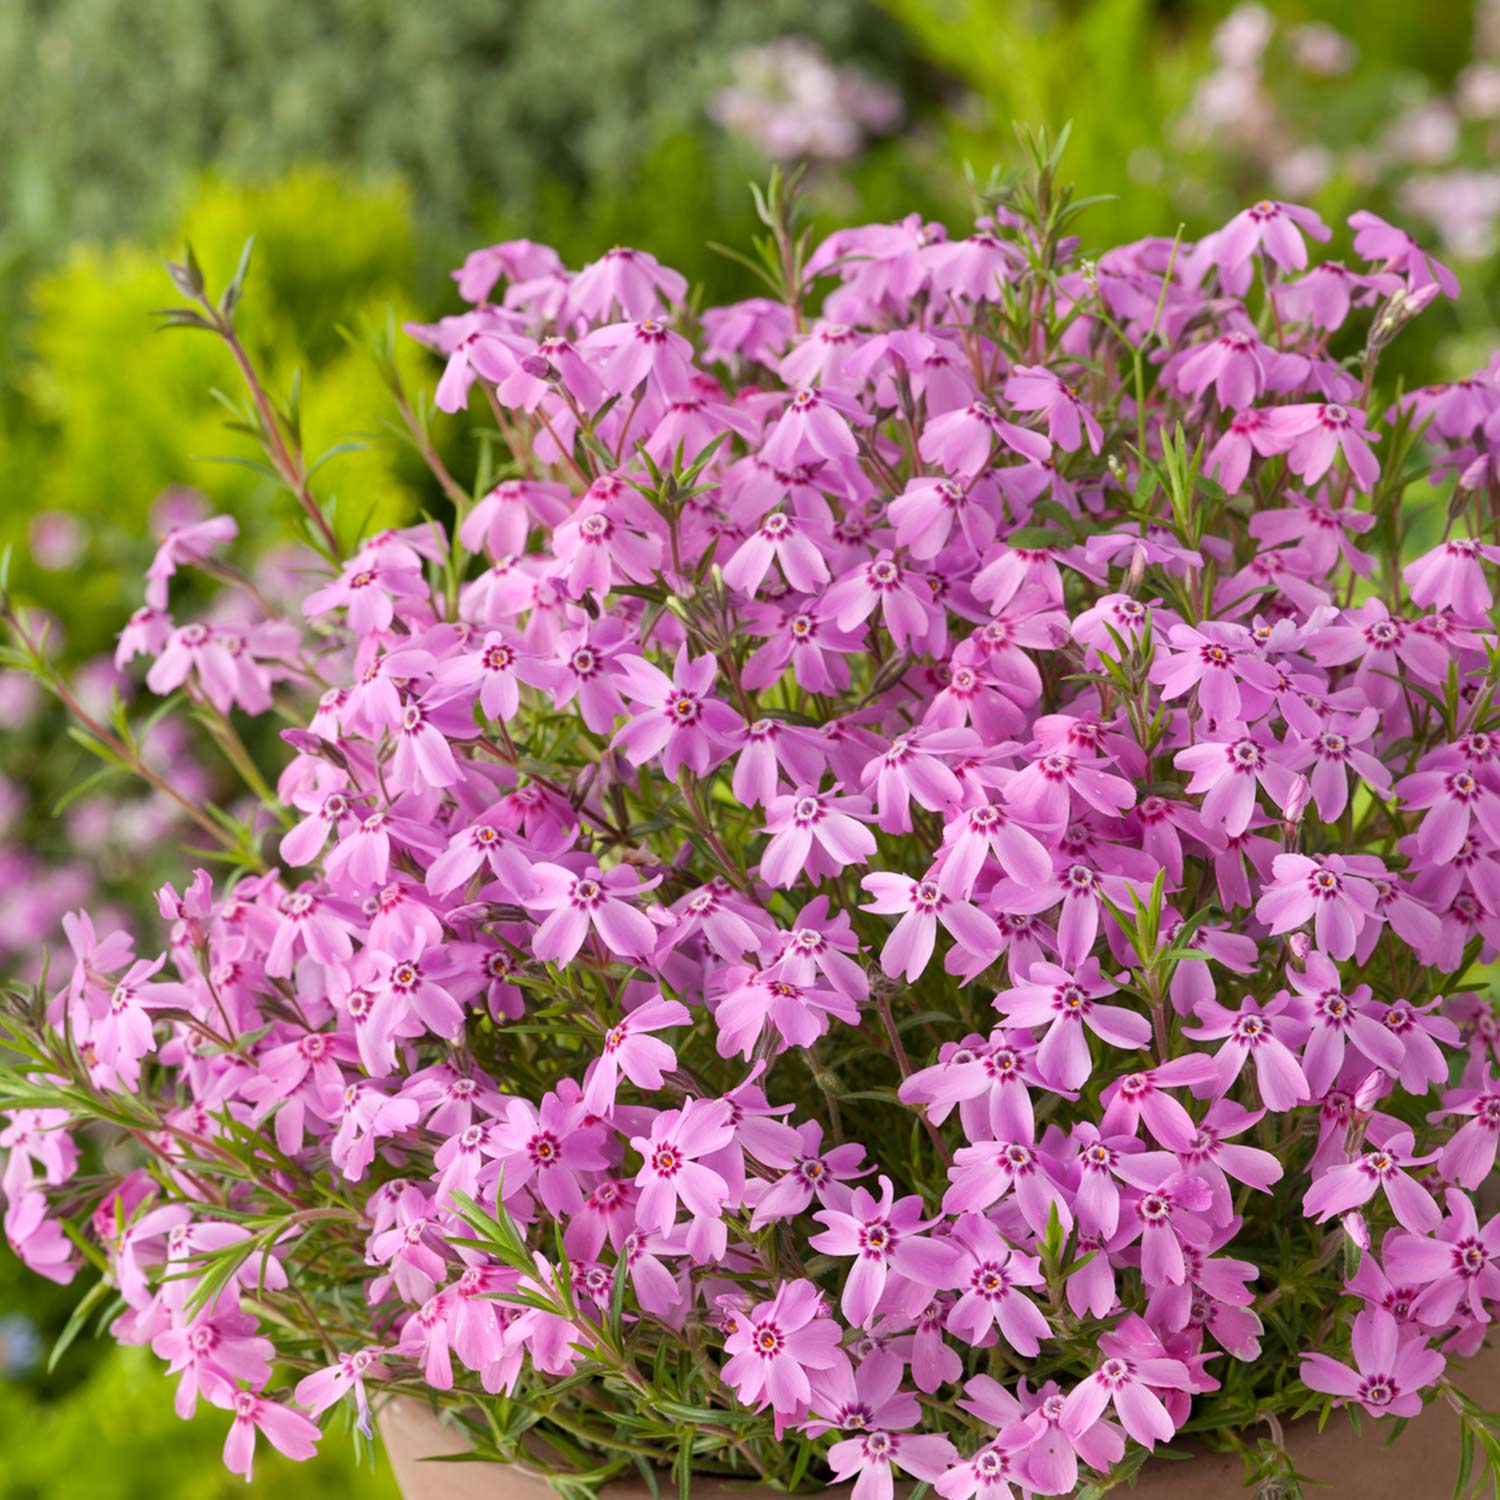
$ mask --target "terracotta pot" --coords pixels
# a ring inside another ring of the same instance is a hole
[[[1306,1488],[1307,1500],[1443,1500],[1453,1492],[1459,1464],[1459,1423],[1456,1413],[1440,1398],[1410,1422],[1395,1443],[1388,1444],[1379,1424],[1365,1422],[1362,1438],[1338,1412],[1320,1434],[1310,1422],[1289,1429],[1287,1446],[1299,1473],[1322,1484]],[[556,1500],[557,1493],[539,1472],[516,1466],[422,1462],[427,1458],[464,1452],[463,1439],[418,1402],[401,1398],[383,1406],[377,1421],[404,1500]],[[1235,1500],[1243,1491],[1243,1464],[1233,1455],[1201,1453],[1186,1462],[1149,1462],[1133,1487],[1120,1486],[1121,1500]],[[1456,1373],[1455,1383],[1488,1411],[1500,1411],[1500,1348],[1492,1346]],[[780,1492],[705,1478],[693,1483],[693,1500],[759,1500]],[[637,1480],[612,1482],[602,1492],[603,1500],[653,1500],[646,1484]],[[819,1490],[820,1500],[848,1500],[851,1485]],[[676,1493],[669,1479],[660,1486],[663,1500]],[[910,1486],[897,1485],[897,1500],[910,1493]]]

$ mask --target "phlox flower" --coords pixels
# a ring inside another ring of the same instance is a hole
[[[272,1447],[287,1457],[301,1462],[313,1457],[321,1434],[318,1426],[306,1416],[274,1401],[221,1383],[207,1393],[214,1404],[234,1414],[223,1448],[223,1462],[230,1472],[251,1479],[257,1434],[263,1434]]]
[[[1221,827],[1233,837],[1245,833],[1255,813],[1257,786],[1264,788],[1279,811],[1289,808],[1297,774],[1256,739],[1246,732],[1229,739],[1204,741],[1175,752],[1172,763],[1192,775],[1186,789],[1190,796],[1203,796],[1200,815],[1209,828]],[[1222,725],[1221,732],[1232,733],[1242,726]]]
[[[238,534],[238,525],[232,516],[220,515],[201,521],[173,527],[162,535],[156,554],[146,571],[146,603],[152,610],[165,611],[168,603],[168,583],[180,565],[203,560],[217,547],[233,540]]]
[[[1258,715],[1249,712],[1246,699],[1254,706],[1257,694],[1273,693],[1278,683],[1275,669],[1255,652],[1251,639],[1241,627],[1210,622],[1206,630],[1183,624],[1172,625],[1167,632],[1173,651],[1158,650],[1150,671],[1151,680],[1160,685],[1163,699],[1178,698],[1196,686],[1199,705],[1216,724],[1242,723]]]
[[[681,1108],[659,1112],[651,1122],[649,1136],[633,1136],[630,1145],[644,1160],[635,1180],[639,1193],[637,1216],[641,1228],[666,1232],[673,1227],[680,1202],[694,1219],[694,1229],[716,1230],[721,1244],[724,1231],[718,1215],[730,1191],[723,1177],[696,1159],[722,1149],[733,1137],[732,1111],[727,1101],[690,1099]]]
[[[993,1001],[1008,1025],[1033,1030],[1046,1029],[1034,1060],[1042,1078],[1064,1089],[1079,1089],[1091,1074],[1091,1065],[1084,1027],[1112,1045],[1132,1049],[1149,1045],[1152,1025],[1147,1018],[1124,1007],[1096,1004],[1098,998],[1115,992],[1117,987],[1104,978],[1097,959],[1089,958],[1073,973],[1050,963],[1032,964],[1022,983],[997,993]]]
[[[1479,1187],[1493,1170],[1500,1141],[1500,1085],[1487,1065],[1480,1086],[1460,1088],[1445,1095],[1443,1108],[1435,1117],[1456,1116],[1468,1118],[1446,1143],[1441,1159],[1441,1169],[1444,1176],[1471,1191]],[[5,1144],[5,1137],[0,1135],[0,1145]]]
[[[761,856],[760,873],[772,887],[790,886],[805,869],[818,876],[867,862],[876,849],[876,841],[865,824],[870,815],[869,800],[863,797],[838,797],[804,785],[791,794],[776,797],[767,808],[766,831],[772,835]]]
[[[1199,1025],[1183,1028],[1183,1034],[1195,1040],[1225,1039],[1214,1059],[1216,1074],[1213,1087],[1216,1094],[1226,1093],[1249,1060],[1253,1059],[1257,1089],[1266,1108],[1279,1113],[1311,1098],[1308,1083],[1295,1054],[1277,1032],[1284,1029],[1292,1033],[1293,1041],[1300,1041],[1300,1027],[1291,997],[1283,993],[1263,1007],[1247,995],[1236,1013],[1213,1001],[1204,1001],[1197,1009]]]
[[[420,570],[394,557],[387,559],[360,556],[349,561],[337,580],[309,594],[303,602],[303,612],[311,620],[336,608],[345,608],[349,628],[360,638],[389,630],[394,619],[397,600],[424,598],[428,591]]]
[[[152,1352],[168,1362],[167,1375],[181,1375],[174,1402],[177,1415],[185,1419],[194,1415],[200,1390],[211,1397],[217,1388],[236,1389],[241,1382],[260,1388],[270,1379],[274,1346],[269,1339],[255,1336],[255,1319],[229,1308],[222,1308],[173,1325],[152,1338]]]
[[[857,1475],[850,1500],[892,1500],[894,1493],[893,1470],[898,1469],[920,1480],[931,1482],[939,1479],[957,1459],[957,1451],[949,1439],[939,1434],[898,1433],[876,1430],[833,1444],[829,1451],[828,1461],[838,1483]]]
[[[1367,261],[1384,263],[1388,269],[1404,273],[1413,289],[1435,284],[1445,297],[1452,299],[1458,296],[1459,284],[1452,271],[1421,248],[1408,234],[1367,210],[1359,210],[1349,216],[1348,223],[1355,230],[1354,249]]]
[[[1442,1355],[1429,1348],[1421,1336],[1402,1339],[1395,1318],[1383,1309],[1366,1309],[1355,1317],[1352,1338],[1355,1370],[1319,1352],[1303,1354],[1299,1373],[1304,1384],[1314,1390],[1359,1403],[1370,1416],[1414,1417],[1422,1410],[1421,1392],[1439,1378],[1446,1364]]]
[[[1051,1337],[1051,1327],[1037,1305],[1019,1288],[1033,1288],[1046,1285],[1037,1258],[1012,1250],[994,1226],[978,1215],[961,1216],[951,1236],[961,1252],[956,1283],[961,1294],[948,1313],[946,1327],[971,1344],[978,1344],[994,1328],[1008,1346],[1027,1359],[1038,1355],[1040,1340]]]
[[[1208,455],[1205,472],[1231,494],[1237,493],[1244,483],[1252,456],[1266,457],[1286,452],[1287,443],[1280,429],[1272,423],[1270,410],[1247,407],[1237,412]]]
[[[890,1180],[882,1175],[878,1201],[860,1186],[853,1190],[846,1209],[821,1208],[812,1216],[826,1227],[807,1241],[814,1250],[840,1257],[854,1257],[841,1293],[841,1308],[846,1319],[857,1327],[870,1327],[891,1276],[897,1277],[897,1287],[920,1294],[916,1305],[925,1305],[934,1289],[954,1288],[961,1259],[959,1250],[949,1242],[927,1236],[924,1231],[939,1221],[927,1216],[921,1199],[913,1194],[896,1201]]]
[[[624,696],[641,706],[634,717],[617,733],[613,742],[634,766],[659,757],[664,775],[675,780],[683,765],[702,777],[714,762],[723,758],[730,743],[729,734],[743,724],[738,714],[710,694],[717,672],[717,661],[710,653],[693,659],[685,645],[679,648],[671,679],[641,656],[625,655],[616,660],[615,684]]]
[[[543,1096],[539,1108],[525,1100],[513,1099],[507,1103],[505,1114],[490,1127],[485,1149],[500,1162],[503,1196],[507,1201],[524,1188],[530,1188],[553,1215],[562,1218],[579,1212],[585,1199],[583,1177],[609,1167],[605,1127],[587,1120],[592,1112],[580,1097],[566,1097],[552,1089]]]
[[[774,1297],[755,1306],[752,1311],[738,1319],[725,1342],[725,1352],[730,1356],[722,1371],[724,1381],[734,1389],[740,1401],[754,1408],[769,1403],[780,1416],[804,1412],[813,1395],[807,1371],[828,1371],[848,1362],[840,1346],[841,1329],[826,1313],[819,1290],[807,1279],[781,1282]]]
[[[1443,1215],[1431,1194],[1405,1168],[1428,1164],[1440,1154],[1414,1155],[1414,1136],[1409,1129],[1395,1129],[1384,1144],[1362,1154],[1357,1160],[1329,1168],[1313,1182],[1302,1200],[1305,1213],[1321,1222],[1366,1204],[1379,1193],[1383,1193],[1398,1222],[1414,1234],[1428,1234],[1437,1227]]]
[[[948,1172],[950,1183],[943,1200],[943,1212],[950,1214],[982,1213],[1012,1194],[1022,1217],[1036,1235],[1044,1236],[1054,1213],[1067,1234],[1073,1225],[1072,1194],[1064,1183],[1064,1165],[1043,1153],[1030,1138],[999,1141],[987,1141],[958,1148]]]
[[[1486,579],[1484,564],[1500,564],[1500,547],[1462,537],[1449,540],[1406,565],[1401,576],[1408,586],[1412,602],[1420,607],[1452,610],[1464,619],[1481,619],[1487,615],[1493,603],[1493,594]]]
[[[1182,1284],[1186,1277],[1185,1247],[1201,1249],[1211,1240],[1211,1226],[1206,1215],[1213,1204],[1212,1186],[1194,1173],[1183,1169],[1170,1153],[1149,1151],[1120,1157],[1118,1174],[1139,1189],[1107,1247],[1111,1255],[1140,1238],[1141,1244],[1141,1276],[1147,1288]]]
[[[786,511],[775,511],[765,517],[757,528],[737,549],[724,568],[724,580],[732,587],[753,595],[758,591],[773,561],[778,564],[782,576],[790,587],[802,593],[815,594],[829,581],[829,571],[816,529]]]
[[[837,580],[824,596],[820,607],[842,631],[850,631],[867,620],[879,608],[882,621],[897,646],[907,649],[929,638],[936,627],[941,640],[944,629],[942,615],[933,616],[929,592],[922,589],[920,577],[903,568],[888,551],[881,551],[870,561],[860,564]]]
[[[1359,777],[1382,799],[1391,794],[1391,775],[1372,752],[1362,747],[1370,741],[1379,723],[1379,712],[1371,706],[1355,714],[1336,712],[1325,717],[1315,735],[1288,743],[1279,757],[1286,769],[1306,773],[1320,819],[1330,823],[1338,821],[1348,804],[1350,773]]]
[[[831,1019],[852,1023],[858,1018],[859,1004],[842,990],[817,985],[815,981],[796,983],[774,976],[771,970],[759,971],[736,965],[722,975],[722,993],[712,1009],[718,1034],[715,1048],[724,1058],[739,1052],[748,1059],[768,1024],[780,1039],[781,1046],[807,1047],[827,1033]]]
[[[824,389],[805,387],[795,390],[785,409],[761,447],[760,457],[764,463],[778,470],[790,469],[801,462],[852,458],[859,453],[859,444],[850,425],[866,424],[869,420],[852,399]]]
[[[539,960],[564,965],[572,961],[593,928],[609,952],[625,959],[642,959],[653,951],[658,941],[658,930],[649,917],[628,902],[651,887],[637,881],[627,866],[616,866],[606,873],[592,866],[579,873],[544,860],[533,865],[530,872],[531,889],[523,898],[523,905],[548,914],[533,936],[532,951]]]
[[[1336,966],[1322,953],[1309,953],[1303,972],[1288,968],[1287,980],[1302,1000],[1301,1013],[1309,1028],[1301,1062],[1312,1099],[1321,1098],[1339,1075],[1350,1043],[1372,1064],[1394,1076],[1400,1073],[1404,1049],[1398,1037],[1382,1023],[1372,1004],[1369,985],[1358,985],[1345,995]]]
[[[1213,260],[1231,278],[1258,249],[1284,271],[1301,270],[1307,266],[1308,256],[1303,234],[1326,243],[1332,233],[1314,211],[1298,205],[1263,199],[1235,216],[1213,236]]]
[[[1065,1398],[1060,1419],[1061,1430],[1074,1439],[1091,1429],[1111,1404],[1127,1434],[1149,1449],[1172,1438],[1177,1428],[1155,1391],[1189,1389],[1188,1369],[1181,1361],[1164,1357],[1140,1357],[1131,1352],[1117,1333],[1110,1333],[1099,1340],[1105,1356],[1096,1369]]]
[[[581,1100],[590,1114],[607,1116],[613,1108],[620,1073],[642,1089],[654,1090],[662,1087],[662,1073],[674,1067],[677,1061],[672,1047],[650,1033],[691,1023],[691,1013],[678,1001],[658,997],[635,1008],[605,1032],[601,1053],[589,1067]]]
[[[952,890],[940,870],[935,878],[929,877],[919,881],[903,874],[877,873],[864,876],[860,885],[875,899],[862,905],[862,910],[902,916],[881,949],[881,968],[888,977],[904,974],[908,984],[917,980],[932,956],[939,924],[983,968],[999,954],[1003,941],[995,921]]]
[[[1396,1231],[1385,1241],[1383,1258],[1386,1274],[1402,1285],[1420,1286],[1422,1290],[1411,1306],[1411,1316],[1428,1327],[1445,1328],[1460,1311],[1482,1325],[1491,1320],[1487,1304],[1500,1298],[1500,1215],[1480,1227],[1474,1203],[1469,1194],[1450,1187],[1445,1194],[1449,1212],[1433,1238]]]
[[[1342,452],[1357,488],[1363,491],[1371,490],[1381,470],[1368,444],[1378,436],[1368,429],[1363,411],[1334,402],[1280,406],[1267,412],[1267,422],[1286,446],[1288,468],[1308,485],[1315,484],[1329,469],[1337,452]]]
[[[1052,443],[1068,452],[1077,451],[1086,435],[1090,449],[1095,455],[1101,451],[1103,433],[1098,422],[1082,401],[1076,388],[1042,366],[1013,366],[1004,388],[1005,400],[1019,411],[1045,411],[1048,423],[1048,436]]]
[[[957,526],[965,544],[980,554],[995,540],[997,525],[994,510],[994,485],[980,474],[965,485],[943,476],[916,476],[887,507],[887,518],[895,525],[897,545],[906,548],[914,559],[925,561],[939,556]]]
[[[966,407],[943,413],[927,421],[919,446],[920,457],[954,477],[968,480],[990,465],[996,443],[1038,463],[1046,462],[1051,456],[1051,445],[1046,437],[1006,420],[989,402],[975,401]]]
[[[679,303],[687,291],[686,277],[664,266],[649,252],[625,247],[614,247],[579,271],[569,285],[567,299],[569,307],[576,315],[592,321],[600,321],[616,308],[628,319],[653,318],[665,309],[663,305]]]
[[[1268,924],[1273,935],[1290,932],[1313,920],[1316,945],[1333,959],[1344,960],[1353,954],[1358,935],[1373,915],[1375,893],[1369,879],[1351,872],[1342,856],[1333,853],[1320,859],[1298,854],[1278,854],[1273,861],[1274,879],[1255,906],[1256,919]]]
[[[1038,755],[1006,781],[1002,789],[1005,800],[1018,817],[1037,826],[1058,829],[1070,821],[1074,800],[1107,816],[1117,816],[1135,804],[1135,788],[1124,778],[1110,774],[1101,767],[1108,762],[1089,762],[1059,748]]]
[[[815,1119],[796,1126],[799,1144],[792,1169],[765,1187],[755,1199],[752,1228],[794,1217],[806,1211],[815,1197],[821,1206],[832,1207],[846,1201],[850,1190],[842,1184],[868,1174],[874,1168],[861,1165],[865,1155],[864,1147],[852,1142],[823,1149],[823,1129]]]

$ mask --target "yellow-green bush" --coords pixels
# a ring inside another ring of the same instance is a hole
[[[312,457],[370,427],[385,409],[383,388],[369,360],[338,337],[337,325],[413,315],[414,240],[408,194],[396,184],[351,185],[327,170],[307,169],[259,187],[205,179],[187,201],[176,233],[162,247],[78,245],[30,289],[26,345],[0,425],[0,460],[11,480],[12,500],[0,518],[0,539],[16,545],[16,587],[45,605],[63,606],[71,654],[105,646],[137,591],[136,579],[152,548],[145,521],[153,503],[169,485],[191,484],[253,534],[286,500],[252,469],[211,458],[249,453],[247,442],[228,430],[214,388],[240,397],[239,377],[226,350],[208,334],[157,330],[153,312],[178,300],[163,270],[162,258],[191,240],[212,286],[222,286],[232,273],[245,239],[255,234],[253,265],[239,321],[269,388],[284,393],[301,370],[305,451]],[[350,522],[371,510],[394,522],[412,513],[422,480],[397,446],[380,440],[330,460],[317,479],[323,495],[346,496]],[[26,563],[26,535],[31,516],[44,509],[78,516],[89,537],[87,561],[70,576],[49,575]],[[415,381],[433,378],[427,357],[408,343],[403,357]]]

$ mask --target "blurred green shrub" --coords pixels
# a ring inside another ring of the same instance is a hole
[[[105,248],[79,244],[31,286],[28,349],[12,370],[12,386],[0,410],[0,457],[20,498],[0,519],[0,542],[15,545],[17,590],[63,615],[71,658],[105,649],[140,595],[139,574],[154,545],[146,520],[153,503],[171,485],[192,484],[251,533],[274,519],[272,485],[250,468],[203,459],[246,454],[247,445],[228,430],[215,387],[239,398],[239,377],[221,345],[197,332],[155,332],[153,312],[175,300],[158,250],[135,243]],[[315,456],[370,425],[371,414],[384,411],[383,390],[370,362],[338,337],[338,324],[414,313],[410,300],[415,252],[409,197],[396,184],[353,186],[329,169],[307,169],[255,188],[210,178],[195,191],[165,249],[175,254],[190,239],[213,285],[223,286],[250,234],[257,238],[242,319],[249,347],[270,389],[284,395],[302,371],[304,448]],[[410,514],[420,479],[395,446],[377,441],[331,459],[318,478],[324,494],[345,495],[351,519],[371,509],[394,522]],[[50,574],[28,555],[29,520],[38,511],[59,511],[79,518],[87,551],[79,566]],[[414,378],[431,382],[430,364],[412,347],[403,353]]]
[[[896,71],[904,56],[903,38],[866,0],[825,0],[814,8],[795,0],[657,0],[629,7],[600,0],[448,0],[433,6],[402,0],[255,0],[6,0],[0,12],[0,161],[0,287],[6,263],[31,262],[73,236],[155,235],[171,215],[182,181],[207,165],[241,177],[264,177],[310,160],[409,180],[424,227],[451,229],[497,208],[526,223],[546,196],[586,200],[598,186],[629,179],[634,165],[666,136],[706,127],[702,109],[736,48],[793,31],[809,35],[840,57],[874,58]],[[660,217],[659,205],[641,200],[636,225]]]
[[[301,1465],[284,1459],[262,1439],[258,1442],[251,1485],[225,1471],[218,1459],[230,1417],[202,1406],[193,1422],[180,1421],[172,1408],[174,1382],[163,1377],[161,1363],[146,1350],[99,1346],[87,1374],[64,1400],[42,1400],[23,1382],[0,1378],[0,1440],[5,1445],[0,1467],[0,1494],[7,1500],[213,1500],[322,1500],[326,1497],[359,1495],[360,1500],[396,1500],[396,1488],[385,1464],[356,1461],[352,1439],[338,1420],[328,1426],[316,1462]]]

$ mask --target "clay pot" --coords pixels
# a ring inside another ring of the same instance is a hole
[[[1388,1443],[1381,1423],[1363,1422],[1363,1437],[1337,1412],[1320,1434],[1311,1422],[1294,1425],[1287,1433],[1287,1446],[1299,1473],[1322,1484],[1306,1489],[1309,1500],[1441,1500],[1453,1492],[1459,1465],[1460,1429],[1457,1414],[1439,1397],[1408,1424],[1395,1443]],[[453,1429],[441,1425],[426,1406],[410,1399],[396,1399],[381,1408],[378,1425],[404,1500],[557,1500],[557,1494],[540,1472],[516,1466],[422,1462],[427,1458],[464,1452],[464,1441]],[[1253,1500],[1243,1487],[1243,1464],[1233,1455],[1202,1453],[1184,1462],[1148,1462],[1133,1487],[1120,1486],[1122,1500]],[[1455,1373],[1455,1384],[1488,1411],[1500,1411],[1500,1348],[1488,1348]],[[693,1500],[763,1500],[781,1492],[707,1478],[693,1482]],[[601,1500],[652,1500],[649,1489],[640,1480],[620,1480],[605,1486]],[[853,1486],[845,1485],[818,1490],[819,1500],[847,1500]],[[660,1485],[663,1499],[676,1494],[670,1479]],[[897,1500],[903,1500],[912,1487],[897,1484]]]

